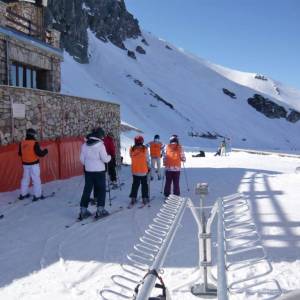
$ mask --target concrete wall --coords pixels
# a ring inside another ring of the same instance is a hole
[[[32,127],[38,131],[40,139],[54,139],[58,137],[71,136],[84,136],[92,129],[98,126],[102,127],[107,131],[111,131],[116,138],[117,147],[120,147],[119,135],[120,133],[120,105],[103,101],[70,96],[46,91],[32,89],[3,86],[0,85],[0,140],[2,145],[20,141],[24,137],[26,129]],[[12,118],[11,102],[25,104],[26,111],[25,118],[19,119]]]

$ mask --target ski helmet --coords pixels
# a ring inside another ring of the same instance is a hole
[[[170,143],[177,143],[178,144],[179,143],[178,136],[175,134],[171,136],[169,140]]]
[[[154,139],[155,139],[159,140],[160,138],[160,137],[157,133],[154,137]]]
[[[37,133],[35,129],[31,128],[30,128],[26,130],[26,135],[29,136],[33,137],[37,135]]]
[[[140,134],[138,137],[137,135],[134,139],[135,145],[142,145],[144,143],[144,139]]]
[[[97,138],[102,139],[104,138],[105,134],[104,130],[100,127],[96,128],[93,132],[93,136]]]

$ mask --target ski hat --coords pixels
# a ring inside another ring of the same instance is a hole
[[[160,137],[157,133],[154,137],[154,141],[155,139],[159,140],[160,138]]]
[[[144,139],[143,136],[139,135],[134,138],[135,145],[142,145],[144,143]]]
[[[93,136],[97,138],[102,139],[104,138],[105,134],[104,130],[100,127],[99,127],[95,129],[94,128],[92,135]]]
[[[36,130],[32,128],[30,128],[26,130],[26,135],[28,136],[35,137],[37,134]]]
[[[171,143],[175,143],[179,144],[178,136],[175,134],[174,134],[170,137],[169,142]]]

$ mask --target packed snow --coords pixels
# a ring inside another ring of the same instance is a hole
[[[107,198],[105,207],[112,212],[122,206],[123,210],[105,219],[82,226],[75,220],[79,211],[79,203],[84,183],[83,176],[48,183],[43,186],[45,195],[56,191],[55,197],[32,203],[29,199],[15,202],[20,190],[0,194],[0,213],[4,214],[4,218],[0,220],[0,299],[11,300],[19,299],[26,300],[40,299],[81,300],[101,299],[99,293],[102,288],[114,286],[110,278],[114,274],[120,274],[120,264],[125,261],[126,254],[132,251],[133,246],[161,207],[163,200],[161,192],[162,182],[155,179],[151,184],[151,195],[156,197],[151,203],[151,207],[127,209],[131,184],[130,166],[122,166],[119,175],[121,181],[126,183],[121,190],[112,190],[112,196],[116,196],[110,206]],[[192,157],[193,152],[186,148],[187,162],[181,176],[181,192],[183,196],[189,196],[197,206],[200,200],[193,192],[197,182],[207,182],[209,186],[209,193],[205,200],[207,205],[212,205],[217,198],[239,192],[243,192],[250,204],[252,217],[261,236],[261,240],[274,271],[268,277],[277,279],[283,292],[300,289],[300,205],[298,199],[300,174],[295,173],[295,168],[300,165],[300,160],[296,157],[283,157],[276,155],[258,155],[241,152],[232,152],[229,156],[215,157],[213,151],[206,151],[206,157],[196,158]],[[165,261],[163,278],[174,300],[194,299],[189,290],[190,286],[183,286],[174,292],[187,279],[193,278],[198,261],[197,227],[189,209],[186,208],[182,222]],[[229,299],[259,299],[256,295],[233,294]],[[127,162],[126,150],[126,141],[123,145],[123,154]],[[216,253],[214,248],[212,261],[216,264]],[[213,243],[215,246],[215,227],[213,227]],[[236,272],[235,278],[242,276],[240,272]],[[186,172],[188,183],[185,179],[184,172]],[[217,271],[214,264],[213,272]]]

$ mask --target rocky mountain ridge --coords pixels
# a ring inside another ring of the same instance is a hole
[[[65,49],[77,62],[84,63],[89,63],[88,50],[88,39],[87,30],[90,29],[95,33],[96,37],[103,41],[109,41],[120,48],[125,49],[123,41],[127,38],[135,38],[142,35],[137,21],[126,9],[124,0],[49,0],[47,9],[45,15],[45,22],[47,26],[51,26],[61,32],[61,47]]]

